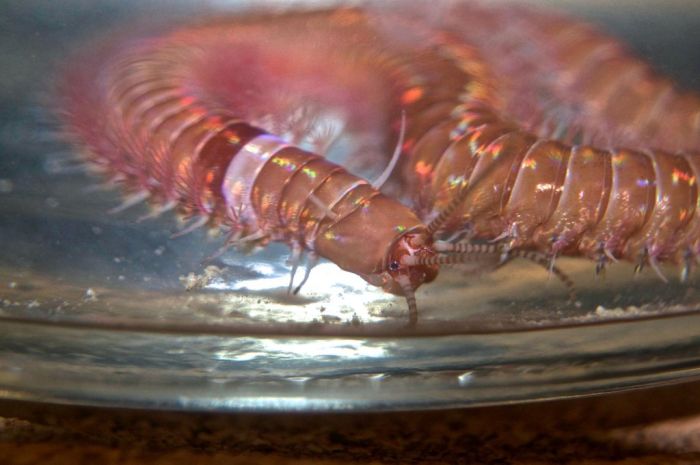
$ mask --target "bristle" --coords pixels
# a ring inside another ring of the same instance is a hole
[[[181,230],[171,235],[171,239],[181,237],[190,233],[206,225],[210,219],[208,216],[201,216],[192,222]]]
[[[293,288],[294,278],[299,265],[302,258],[303,250],[300,244],[297,243],[292,246],[292,253],[289,260],[291,266],[290,277],[288,286],[287,290],[287,294],[291,294]]]
[[[150,196],[150,193],[147,191],[140,191],[126,197],[120,205],[109,210],[108,211],[109,214],[116,214],[124,211],[147,200]]]
[[[163,204],[155,207],[148,213],[141,216],[136,219],[137,223],[143,222],[150,219],[154,219],[160,216],[165,213],[170,211],[174,209],[178,206],[178,202],[175,200],[171,200]]]
[[[305,272],[302,280],[296,287],[293,291],[293,295],[297,295],[308,280],[311,272],[314,267],[318,264],[319,258],[318,254],[313,252],[309,252],[305,268]]]

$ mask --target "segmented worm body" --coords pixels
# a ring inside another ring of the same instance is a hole
[[[501,265],[518,256],[543,264],[559,254],[590,256],[602,266],[609,259],[690,262],[700,251],[700,216],[696,181],[700,165],[692,153],[700,144],[700,103],[696,95],[680,93],[613,42],[585,25],[520,8],[486,8],[460,3],[435,22],[417,19],[408,11],[400,16],[346,9],[206,22],[123,44],[109,45],[67,74],[64,93],[68,126],[86,148],[90,159],[130,193],[124,206],[149,197],[157,213],[174,208],[192,219],[191,227],[221,223],[231,230],[231,243],[283,241],[292,247],[294,269],[304,251],[325,258],[408,300],[412,322],[416,322],[415,288],[436,278],[439,265],[466,261],[478,254],[500,256]],[[371,163],[400,143],[400,166],[394,174],[397,200],[379,191],[383,180],[372,184],[306,148],[321,152],[341,140],[346,133],[368,144],[350,151],[352,167]],[[493,244],[451,243],[435,237],[468,229],[472,241],[486,239]]]
[[[700,100],[696,94],[676,91],[669,80],[657,76],[646,64],[630,56],[620,44],[596,32],[592,27],[540,12],[517,8],[508,16],[503,11],[463,5],[446,19],[442,26],[479,50],[486,64],[497,77],[494,84],[500,98],[492,108],[475,110],[464,104],[442,131],[434,127],[429,149],[414,152],[410,168],[415,175],[405,174],[411,189],[427,191],[430,209],[440,211],[493,164],[486,180],[470,190],[450,221],[454,228],[470,224],[478,238],[510,237],[513,247],[546,251],[550,254],[585,255],[604,262],[614,257],[654,264],[658,261],[688,261],[699,254],[700,214],[696,214],[698,203],[697,178],[700,166],[696,152],[700,145]]]

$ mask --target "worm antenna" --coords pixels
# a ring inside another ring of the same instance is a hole
[[[491,255],[495,255],[495,252],[479,251],[471,251],[450,255],[439,255],[427,257],[410,257],[410,260],[404,260],[404,263],[410,266],[416,265],[433,266],[437,266],[461,264],[467,263],[474,260],[480,256]]]
[[[466,263],[488,255],[494,256],[499,255],[502,257],[498,267],[502,266],[514,258],[521,258],[532,262],[546,269],[553,274],[566,286],[571,302],[575,302],[577,297],[574,282],[567,274],[558,267],[553,264],[547,255],[539,252],[527,250],[508,250],[504,251],[502,247],[494,244],[455,244],[435,243],[439,245],[438,251],[456,252],[445,255],[440,255],[425,257],[411,257],[409,265],[424,265],[433,266],[452,265]]]
[[[427,233],[432,236],[445,225],[455,212],[459,208],[470,189],[466,186],[458,195],[454,197],[446,207],[432,220],[431,220],[427,226]]]
[[[407,302],[409,314],[409,327],[415,327],[417,323],[418,313],[417,304],[414,291],[407,276],[400,276],[397,280],[403,291]]]
[[[464,242],[452,243],[444,241],[436,241],[434,244],[434,248],[437,252],[448,253],[459,253],[482,254],[493,254],[502,252],[503,247],[500,245],[492,243],[481,244],[468,242]]]
[[[526,259],[548,270],[553,274],[566,286],[570,301],[575,303],[577,299],[575,285],[572,279],[563,271],[560,268],[553,264],[552,260],[545,254],[538,252],[526,250],[513,250],[509,252],[509,257],[516,257]]]
[[[438,214],[437,216],[428,223],[426,228],[429,235],[432,236],[446,225],[451,218],[458,210],[465,201],[470,193],[475,189],[483,185],[489,178],[498,165],[498,163],[491,163],[475,180],[469,180],[462,188]]]
[[[405,136],[406,122],[405,110],[402,110],[401,115],[400,130],[399,135],[394,152],[389,163],[383,172],[372,184],[374,188],[379,190],[386,182],[390,177],[396,165],[401,154]]]

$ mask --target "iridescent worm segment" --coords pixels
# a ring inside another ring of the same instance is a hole
[[[659,262],[681,263],[686,272],[700,252],[700,216],[697,184],[700,162],[694,152],[700,145],[700,97],[679,91],[613,40],[586,25],[548,13],[512,6],[491,7],[453,3],[437,21],[425,22],[417,14],[348,9],[219,19],[135,39],[118,41],[86,56],[66,75],[62,89],[65,121],[93,164],[127,192],[124,206],[149,198],[155,214],[174,208],[192,221],[189,229],[207,224],[230,229],[228,244],[282,242],[291,246],[294,270],[305,252],[310,255],[305,281],[317,257],[323,257],[389,291],[407,297],[411,325],[418,321],[414,289],[436,278],[440,265],[466,262],[482,256],[496,257],[497,267],[518,256],[551,268],[570,287],[570,281],[553,263],[558,255],[586,256],[596,261],[598,270],[611,261],[624,259],[656,267]],[[370,183],[305,148],[312,146],[319,152],[338,139],[338,126],[355,141],[371,141],[350,151],[353,166],[389,161],[378,156],[395,145],[392,198],[379,190],[386,178]],[[438,240],[467,231],[467,241]]]

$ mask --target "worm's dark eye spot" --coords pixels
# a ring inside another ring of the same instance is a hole
[[[390,272],[391,271],[397,271],[400,267],[400,265],[398,261],[392,261],[389,265]]]

